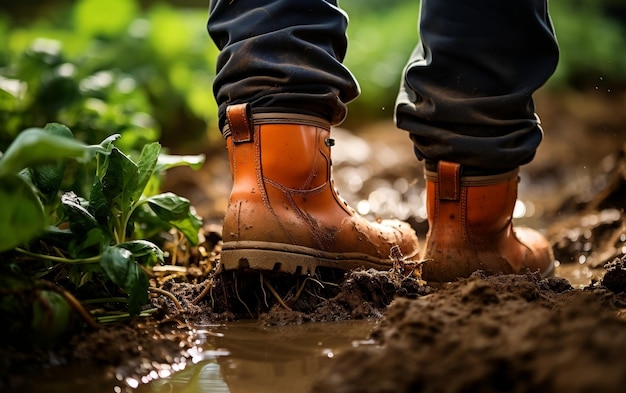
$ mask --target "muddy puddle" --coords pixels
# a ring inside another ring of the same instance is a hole
[[[79,366],[43,371],[35,385],[21,387],[20,392],[58,393],[71,391],[97,393],[127,392],[148,393],[266,392],[306,392],[310,390],[313,380],[320,370],[328,366],[334,357],[347,349],[360,345],[372,345],[367,340],[370,332],[377,322],[373,320],[361,320],[281,326],[265,326],[256,321],[240,321],[207,326],[197,326],[188,333],[194,344],[184,355],[176,359],[177,363],[161,364],[145,360],[144,370],[151,370],[141,375],[136,375],[126,366],[104,372],[94,367],[83,367]],[[111,373],[117,374],[113,379]]]
[[[235,322],[220,326],[198,328],[195,334],[198,340],[198,352],[194,354],[190,363],[185,369],[169,378],[160,379],[143,386],[136,391],[140,393],[181,392],[189,393],[212,392],[308,392],[314,379],[322,368],[328,366],[332,358],[346,349],[364,343],[376,321],[351,321],[328,323],[311,323],[287,326],[262,326],[256,321],[249,322]]]
[[[57,393],[71,391],[81,391],[93,393],[129,392],[146,393],[192,393],[225,392],[257,393],[268,392],[310,392],[321,373],[332,367],[334,359],[349,350],[380,352],[379,341],[372,340],[371,335],[380,327],[381,318],[331,322],[310,322],[286,325],[273,325],[257,320],[241,320],[216,324],[192,326],[186,323],[170,326],[170,330],[189,335],[185,341],[190,344],[178,353],[166,356],[167,363],[140,357],[117,368],[78,364],[71,367],[56,367],[42,371],[38,376],[32,378],[35,384],[22,386],[19,391],[26,392]],[[557,276],[565,278],[574,285],[589,286],[590,280],[585,267],[568,264],[557,267]],[[567,285],[557,280],[552,286]],[[506,287],[516,287],[507,282]]]
[[[315,380],[322,371],[332,366],[332,359],[350,348],[375,348],[378,344],[370,338],[371,331],[379,324],[380,320],[356,320],[337,322],[309,322],[301,325],[265,326],[256,321],[241,321],[212,326],[198,327],[191,333],[197,346],[190,351],[190,359],[185,362],[184,369],[169,376],[150,381],[151,377],[125,379],[119,386],[138,386],[137,393],[193,393],[226,392],[238,393],[310,392]],[[588,268],[571,265],[558,267],[557,275],[567,279],[575,286],[588,286],[593,273]],[[131,391],[127,388],[121,391]]]

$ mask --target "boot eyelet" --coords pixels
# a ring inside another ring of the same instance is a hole
[[[324,140],[326,146],[331,147],[335,145],[335,140],[329,137],[326,137]]]

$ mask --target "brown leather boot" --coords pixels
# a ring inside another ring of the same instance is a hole
[[[517,196],[517,187],[518,181],[517,170],[494,176],[460,177],[460,164],[448,162],[439,162],[437,173],[427,172],[427,210],[429,226],[423,257],[423,279],[433,282],[447,282],[463,277],[467,277],[477,270],[482,270],[488,274],[507,273],[539,272],[544,276],[554,275],[554,259],[551,247],[544,237],[530,228],[512,228],[512,215]]]
[[[409,225],[398,221],[369,222],[354,212],[336,193],[331,177],[330,147],[334,143],[330,136],[330,125],[322,119],[300,115],[271,114],[250,116],[247,104],[229,106],[227,110],[228,125],[225,132],[233,180],[233,187],[224,221],[221,261],[225,269],[247,269],[279,271],[298,274],[312,274],[318,266],[347,270],[361,267],[385,270],[391,267],[390,249],[397,244],[404,256],[410,258],[419,253],[417,237]]]

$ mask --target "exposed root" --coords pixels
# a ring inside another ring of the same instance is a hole
[[[172,293],[167,291],[160,288],[153,287],[149,287],[148,290],[151,292],[160,294],[165,296],[172,300],[175,306],[178,311],[182,311],[183,307],[182,306],[178,300]]]
[[[324,286],[321,282],[316,279],[310,277],[306,277],[300,286],[295,295],[293,299],[289,300],[292,304],[296,302],[300,297],[300,296],[306,286],[308,280],[312,281],[316,283],[317,283],[323,290]]]
[[[234,287],[236,296],[241,303],[246,309],[251,318],[255,318],[253,314],[247,305],[242,299],[239,293],[238,288],[237,281],[237,277],[235,274],[234,279]]]
[[[274,296],[280,305],[287,310],[292,311],[292,309],[285,303],[281,297],[274,288],[269,282],[264,281],[263,283],[270,291]]]

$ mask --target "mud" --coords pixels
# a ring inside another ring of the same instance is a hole
[[[341,354],[329,369],[319,377],[314,386],[314,392],[470,392],[533,392],[622,392],[626,382],[626,358],[622,355],[626,344],[626,321],[617,315],[626,305],[624,294],[616,294],[600,286],[581,290],[573,289],[566,280],[557,278],[541,280],[534,276],[514,276],[486,277],[476,274],[470,278],[453,284],[430,295],[415,300],[397,299],[387,311],[385,320],[371,335],[378,346],[364,346]]]

